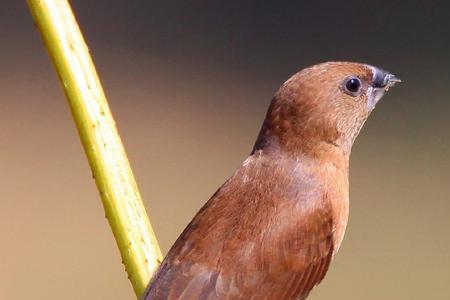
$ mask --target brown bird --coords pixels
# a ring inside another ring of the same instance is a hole
[[[380,69],[369,65],[345,62],[328,62],[309,67],[292,76],[275,94],[251,154],[196,215],[170,250],[146,291],[142,299],[305,299],[313,287],[321,282],[342,241],[347,223],[349,200],[349,158],[352,145],[366,119],[386,90],[400,80],[393,75]]]

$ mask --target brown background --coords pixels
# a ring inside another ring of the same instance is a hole
[[[272,94],[291,74],[306,66],[328,60],[349,60],[366,62],[385,68],[405,80],[384,98],[368,121],[354,147],[351,163],[351,210],[349,226],[342,248],[325,280],[311,295],[311,300],[338,299],[450,299],[450,140],[449,131],[450,9],[446,1],[355,1],[311,2],[206,1],[72,1],[89,44],[162,248],[166,251],[193,215],[249,153]],[[122,265],[61,89],[23,1],[2,1],[0,12],[0,168],[0,299],[135,299]]]

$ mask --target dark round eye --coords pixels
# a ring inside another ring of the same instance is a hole
[[[345,91],[349,94],[353,96],[356,96],[360,90],[362,85],[360,79],[356,77],[351,77],[347,79],[346,80],[344,83]]]

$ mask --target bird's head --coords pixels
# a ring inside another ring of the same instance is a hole
[[[381,69],[364,64],[345,62],[328,62],[309,67],[299,72],[286,81],[275,95],[268,112],[255,149],[280,147],[290,151],[318,154],[331,147],[341,149],[344,153],[349,154],[354,141],[365,121],[377,103],[387,90],[400,80],[395,76]]]

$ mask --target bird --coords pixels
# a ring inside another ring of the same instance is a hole
[[[141,300],[242,299],[292,299],[301,300],[306,299],[312,289],[321,282],[341,244],[347,224],[349,209],[349,160],[352,146],[363,125],[379,100],[388,89],[400,81],[398,77],[382,69],[366,64],[350,62],[326,62],[305,68],[288,79],[274,95],[260,131],[250,155],[234,173],[214,194],[200,210],[172,246],[144,293]]]

